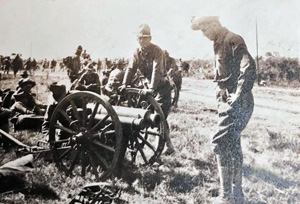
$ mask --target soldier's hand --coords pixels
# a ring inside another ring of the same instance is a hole
[[[229,95],[226,100],[229,105],[233,105],[237,102],[239,97],[238,96],[237,94],[233,93]]]
[[[124,93],[124,92],[126,89],[126,85],[122,85],[118,87],[118,92],[120,93]]]
[[[153,89],[142,89],[141,92],[142,95],[153,95],[154,92]]]

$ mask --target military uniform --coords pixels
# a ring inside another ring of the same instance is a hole
[[[99,76],[98,74],[94,72],[90,73],[89,74],[88,71],[82,75],[78,81],[78,85],[75,88],[75,89],[80,90],[86,90],[94,92],[100,94],[100,81]]]
[[[215,64],[215,76],[214,80],[217,84],[216,91],[216,97],[218,104],[218,114],[219,116],[217,132],[213,135],[212,140],[213,149],[216,154],[220,179],[220,195],[217,200],[217,203],[244,203],[244,196],[242,190],[242,167],[243,159],[240,135],[243,130],[246,126],[250,119],[253,111],[254,103],[252,92],[253,85],[256,78],[256,67],[255,62],[249,53],[242,37],[221,26],[218,17],[211,16],[192,20],[192,29],[197,30],[202,30],[205,36],[214,42]]]
[[[71,81],[72,82],[73,82],[80,77],[81,63],[82,60],[80,56],[76,55],[73,57],[72,58],[72,63],[67,67],[68,69],[68,75]]]
[[[162,50],[158,46],[151,43],[148,47],[141,49],[142,48],[137,49],[136,53],[134,54],[134,58],[131,66],[129,66],[125,73],[125,75],[123,83],[127,85],[131,80],[133,76],[137,71],[138,68],[144,77],[150,81],[150,85],[149,88],[154,90],[154,93],[157,93],[156,101],[161,104],[161,107],[166,117],[168,116],[169,110],[171,106],[171,87],[169,82],[167,79],[167,73],[165,67],[164,68],[163,54]]]
[[[11,121],[14,125],[15,130],[28,129],[40,129],[42,123],[42,119],[43,111],[40,109],[33,96],[30,92],[26,92],[21,88],[19,88],[12,96],[12,100],[14,100],[15,101],[11,108],[10,108],[14,115]],[[31,83],[34,87],[35,83],[28,78],[24,79],[23,78],[19,86],[23,87],[25,83]]]
[[[49,133],[50,121],[54,111],[57,106],[62,99],[67,95],[65,86],[57,83],[58,82],[55,82],[51,84],[49,88],[52,93],[53,93],[53,96],[51,96],[49,105],[47,107],[46,112],[44,116],[44,120],[42,126],[42,132],[44,136],[48,139],[49,139]],[[63,126],[67,127],[69,126],[69,122],[60,114],[58,116],[59,123],[60,122]],[[59,137],[60,135],[60,139],[64,139],[69,137],[71,135],[64,131],[61,131]]]

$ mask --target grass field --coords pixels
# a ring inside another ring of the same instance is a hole
[[[177,152],[169,156],[162,155],[163,164],[151,167],[134,167],[124,169],[123,178],[115,182],[124,189],[121,198],[131,203],[178,203],[182,204],[203,203],[210,203],[217,194],[219,184],[216,163],[214,155],[210,148],[210,137],[216,129],[217,117],[214,96],[214,85],[211,81],[199,80],[185,77],[178,107],[173,107],[168,119],[171,131],[170,136]],[[254,86],[255,108],[253,115],[247,127],[242,134],[242,146],[244,155],[243,178],[243,187],[247,203],[255,204],[272,203],[300,203],[300,123],[299,114],[300,94],[299,90],[294,90],[260,87]],[[68,203],[82,188],[86,184],[93,181],[89,178],[75,177],[71,178],[63,176],[54,165],[41,160],[37,160],[35,170],[24,178],[32,190],[25,193],[10,193],[0,196],[0,201],[4,203]],[[36,73],[33,77],[38,85],[32,92],[36,92],[41,103],[46,104],[49,93],[46,86],[53,81],[63,80],[67,83],[66,73],[60,72],[47,75],[43,73]],[[41,134],[27,131],[12,133],[15,137],[30,145],[35,145],[38,140],[43,138]],[[14,89],[19,78],[15,79],[10,78],[0,81],[0,89],[9,88]],[[5,153],[1,150],[1,164],[17,157],[14,152]]]

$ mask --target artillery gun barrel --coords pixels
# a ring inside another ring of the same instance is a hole
[[[155,113],[151,113],[151,112],[152,111],[143,109],[137,108],[126,107],[118,106],[113,106],[114,109],[119,117],[121,123],[132,124],[137,125],[140,123],[149,124],[154,126],[158,126],[160,122],[160,118],[159,114]],[[100,109],[96,115],[100,114],[107,115],[107,111],[104,109]],[[142,121],[137,120],[139,119],[142,119]],[[139,128],[142,129],[144,128]]]
[[[119,116],[119,119],[122,125],[129,125],[134,128],[140,129],[144,129],[145,127],[145,120],[141,118],[135,118],[131,117]],[[104,113],[98,113],[95,115],[95,119],[97,120],[101,120],[108,116]],[[106,120],[109,122],[112,122],[112,119],[110,117]]]

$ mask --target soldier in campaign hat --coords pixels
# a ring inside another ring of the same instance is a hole
[[[80,73],[82,65],[82,61],[83,61],[81,54],[82,54],[83,49],[81,45],[80,44],[77,48],[76,53],[75,51],[75,56],[71,57],[71,56],[66,58],[67,60],[66,62],[64,61],[68,70],[67,71],[68,75],[70,79],[71,83],[73,82],[80,77]]]
[[[230,31],[221,25],[218,17],[213,16],[198,18],[193,18],[191,28],[194,30],[201,30],[208,39],[214,42],[215,64],[215,76],[214,80],[217,84],[216,95],[218,106],[219,119],[217,132],[212,136],[212,143],[213,149],[216,154],[220,180],[220,194],[215,203],[244,203],[244,195],[242,189],[242,172],[243,156],[241,146],[241,132],[246,126],[252,114],[254,105],[252,90],[254,82],[256,78],[256,67],[255,62],[249,53],[246,45],[242,37]]]
[[[45,111],[40,104],[37,103],[31,90],[36,84],[34,81],[29,78],[24,78],[26,79],[21,79],[19,82],[19,87],[12,96],[12,99],[15,101],[11,108],[14,114],[14,116],[11,121],[14,123],[15,130],[28,129],[38,129],[41,127],[41,123],[39,123],[38,117],[33,117],[36,115],[43,115]]]
[[[161,105],[162,110],[166,119],[168,115],[171,105],[171,90],[172,88],[167,78],[167,72],[165,66],[164,67],[163,53],[162,49],[158,46],[152,43],[151,42],[152,38],[151,34],[151,30],[148,24],[141,24],[138,28],[137,38],[140,46],[134,54],[132,63],[126,68],[123,84],[120,88],[120,90],[124,90],[127,85],[129,85],[138,69],[144,77],[148,80],[150,84],[145,84],[145,88],[142,92],[151,92],[157,94],[156,98],[157,102]],[[170,154],[174,152],[174,148],[168,135],[166,137],[167,149],[166,153]]]
[[[85,90],[94,92],[100,94],[100,78],[98,74],[95,71],[93,67],[93,63],[90,63],[85,69],[85,71],[79,79],[76,86],[75,87],[76,90]]]
[[[53,113],[56,107],[59,103],[67,94],[66,86],[63,84],[59,82],[54,82],[48,87],[52,95],[49,99],[49,103],[47,107],[46,112],[44,116],[44,120],[42,126],[42,131],[43,135],[47,138],[49,137],[49,131],[50,121]],[[67,127],[69,123],[62,118],[61,118],[59,119],[62,124]],[[62,138],[64,134],[64,138],[65,137],[69,136],[65,132],[60,135]]]

